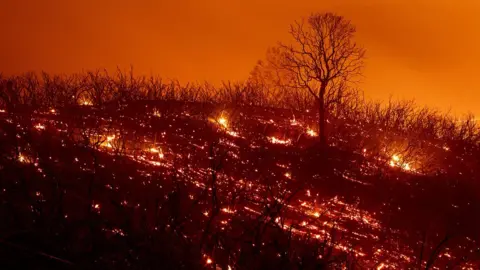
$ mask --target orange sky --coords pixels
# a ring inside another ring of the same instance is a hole
[[[415,98],[421,104],[426,104],[443,109],[451,108],[458,113],[470,111],[480,116],[480,66],[480,0],[413,0],[409,1],[389,0],[175,0],[168,1],[154,0],[0,0],[0,71],[9,74],[31,70],[67,73],[76,72],[85,69],[127,67],[132,63],[138,73],[155,74],[184,81],[197,81],[208,80],[214,82],[245,79],[257,60],[263,57],[268,47],[287,37],[288,26],[292,21],[315,11],[334,11],[351,19],[358,29],[358,40],[367,50],[367,63],[364,81],[361,86],[370,97],[383,99],[391,95],[402,98]]]

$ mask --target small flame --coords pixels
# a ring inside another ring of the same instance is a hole
[[[165,158],[164,157],[164,155],[161,149],[153,147],[148,150],[152,153],[158,153],[158,157],[161,159]]]
[[[400,155],[394,154],[389,162],[389,166],[394,167],[398,167],[406,171],[414,171],[410,164],[406,162],[403,160],[402,159]]]
[[[315,137],[319,135],[313,130],[309,128],[307,131],[307,134],[312,137]]]
[[[115,135],[109,135],[111,136],[106,136],[106,141],[101,144],[104,147],[111,148],[113,147],[111,143],[116,137]]]
[[[21,153],[20,152],[17,158],[18,161],[22,163],[27,163],[25,164],[33,163],[33,159],[32,158]]]
[[[228,122],[226,118],[222,116],[222,118],[221,116],[218,120],[218,123],[225,128],[229,127],[228,126]]]

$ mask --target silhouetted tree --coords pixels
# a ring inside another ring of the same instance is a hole
[[[325,145],[327,140],[325,130],[326,116],[326,106],[325,99],[329,91],[336,91],[343,82],[353,82],[361,74],[365,50],[357,45],[353,40],[356,29],[352,23],[341,16],[330,13],[317,13],[312,15],[308,18],[306,26],[304,20],[292,24],[290,28],[290,33],[294,40],[291,45],[280,44],[281,54],[280,62],[278,68],[285,70],[293,75],[294,86],[307,91],[315,98],[318,108],[319,114],[318,125],[321,144]]]

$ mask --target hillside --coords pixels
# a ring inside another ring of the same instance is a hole
[[[0,201],[2,262],[8,269],[19,265],[45,269],[51,268],[148,269],[163,266],[167,268],[210,268],[214,265],[222,269],[340,267],[388,269],[451,267],[477,268],[480,255],[479,242],[480,208],[477,160],[464,161],[465,157],[480,156],[478,146],[467,151],[464,145],[451,141],[447,143],[417,138],[410,148],[400,148],[406,137],[380,127],[374,130],[352,120],[332,118],[329,147],[323,149],[317,145],[314,114],[255,106],[222,106],[211,103],[170,101],[134,101],[121,104],[114,103],[99,107],[89,104],[43,109],[24,106],[11,113],[5,110],[0,113],[1,130]]]

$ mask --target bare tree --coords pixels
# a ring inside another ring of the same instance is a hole
[[[350,22],[341,16],[330,13],[318,13],[310,15],[305,26],[305,20],[292,24],[290,28],[290,33],[294,41],[291,45],[280,44],[280,47],[282,56],[279,68],[287,71],[293,75],[294,87],[307,91],[315,98],[318,108],[319,115],[318,124],[321,144],[325,145],[327,140],[325,131],[326,117],[326,104],[325,100],[328,92],[338,90],[342,82],[354,82],[361,74],[365,52],[363,48],[357,45],[353,40],[356,29]]]

